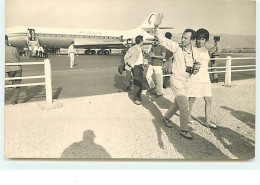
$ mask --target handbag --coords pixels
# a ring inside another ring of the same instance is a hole
[[[123,71],[125,71],[125,63],[124,62],[122,63],[121,61],[118,67],[118,71],[120,75],[121,73],[122,75]]]

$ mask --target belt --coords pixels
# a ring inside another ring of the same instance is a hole
[[[73,53],[75,52],[71,52],[69,53]]]

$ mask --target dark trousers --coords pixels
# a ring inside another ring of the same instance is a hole
[[[36,49],[35,54],[36,60],[38,56],[38,51]]]
[[[42,54],[44,54],[44,58],[48,58],[48,55],[47,51],[43,51],[45,52]]]
[[[16,70],[18,71],[13,71],[7,72],[9,78],[14,77],[22,77],[22,70]],[[14,95],[12,99],[12,101],[18,101],[20,91],[20,87],[14,87],[13,92],[14,90]],[[12,80],[12,84],[14,85],[17,84],[21,84],[21,80]]]
[[[42,58],[43,56],[43,52],[41,51],[39,51],[39,57]]]
[[[141,100],[141,96],[143,84],[143,66],[141,65],[136,65],[135,67],[134,65],[133,72],[134,81],[133,79],[134,89],[134,101],[138,100],[139,101]]]

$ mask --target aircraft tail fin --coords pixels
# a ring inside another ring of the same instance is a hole
[[[156,18],[157,13],[151,13],[139,27],[142,28],[153,28],[154,27],[154,23]]]
[[[149,30],[154,28],[154,23],[157,15],[158,14],[154,12],[150,14],[149,15],[145,20],[145,21],[138,27],[143,29],[145,30]],[[160,27],[160,29],[173,29],[173,27]]]

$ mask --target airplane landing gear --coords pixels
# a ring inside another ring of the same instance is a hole
[[[98,50],[97,54],[99,55],[103,55],[104,51],[103,53],[103,50]]]
[[[109,50],[105,50],[104,53],[104,55],[109,55],[110,54]]]
[[[85,54],[88,55],[90,55],[90,50],[85,50]]]
[[[96,53],[96,51],[94,50],[92,50],[90,51],[91,55],[95,55]]]

